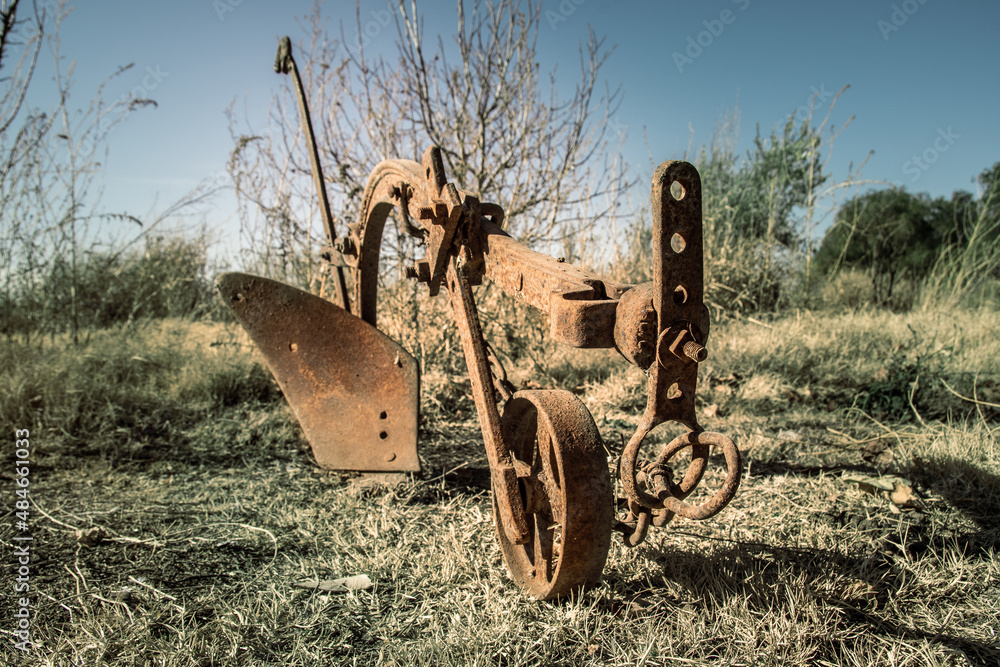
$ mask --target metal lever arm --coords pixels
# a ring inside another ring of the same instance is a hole
[[[471,287],[458,258],[453,256],[448,263],[446,281],[470,376],[473,395],[478,414],[491,471],[494,494],[499,507],[502,525],[507,537],[516,544],[525,544],[529,539],[529,529],[512,458],[502,434],[500,414],[494,396],[487,351]]]
[[[706,332],[700,331],[698,325],[703,319],[703,257],[701,187],[698,171],[688,162],[670,161],[661,164],[655,172],[652,185],[654,282],[653,303],[657,316],[656,360],[650,368],[647,406],[643,418],[655,425],[674,419],[693,431],[700,431],[694,407],[698,362],[704,359],[704,349],[692,356],[684,351],[687,342],[704,345]]]
[[[291,73],[297,95],[301,120],[308,144],[315,185],[321,208],[325,230],[330,244],[335,244],[336,232],[324,180],[317,146],[307,102],[300,75],[292,54],[290,37],[285,36],[280,41],[274,67],[277,73]],[[335,282],[335,298],[338,305],[350,312],[350,304],[343,267],[334,266]]]

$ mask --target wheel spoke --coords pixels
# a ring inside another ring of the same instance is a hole
[[[547,430],[543,428],[537,428],[535,447],[533,447],[533,472],[539,476],[543,476],[547,474],[547,462],[548,452],[551,448],[551,441]]]
[[[547,583],[551,580],[553,574],[552,559],[553,552],[552,547],[552,535],[551,521],[543,514],[538,514],[533,517],[534,523],[533,556],[532,560],[535,567],[535,577]]]
[[[555,448],[552,443],[551,436],[547,429],[539,428],[538,438],[539,452],[546,473],[547,481],[555,487],[553,491],[556,492],[561,488],[561,471],[558,464]]]
[[[529,514],[527,518],[529,533],[532,537],[530,541],[521,547],[528,563],[534,568],[537,562],[535,542],[537,541],[537,523],[535,515]]]

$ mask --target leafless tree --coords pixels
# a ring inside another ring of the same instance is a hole
[[[455,4],[456,31],[451,39],[427,37],[416,1],[399,1],[393,14],[387,9],[371,13],[371,19],[356,11],[356,31],[341,27],[339,37],[329,35],[318,3],[302,23],[307,34],[295,51],[311,104],[337,228],[344,230],[358,216],[367,175],[380,160],[401,157],[417,159],[430,143],[441,146],[450,180],[484,200],[503,205],[510,233],[532,244],[572,251],[574,237],[582,228],[598,229],[613,212],[615,200],[629,188],[629,176],[612,144],[621,138],[608,129],[622,95],[601,85],[599,73],[611,52],[591,30],[580,48],[579,73],[569,85],[571,95],[560,95],[558,82],[569,78],[553,69],[545,82],[536,53],[542,7],[532,1],[504,0]],[[266,129],[257,132],[231,114],[234,148],[229,168],[239,196],[245,241],[258,271],[303,284],[315,281],[321,227],[311,181],[309,158],[290,87],[272,101]],[[408,261],[413,240],[402,232],[385,237],[384,255]],[[370,56],[372,44],[387,40],[394,25],[396,57]]]
[[[0,100],[0,216],[3,231],[0,235],[0,271],[3,275],[5,311],[9,313],[14,291],[24,279],[22,268],[30,273],[36,268],[40,251],[35,240],[26,231],[24,221],[30,218],[29,206],[34,194],[30,176],[39,172],[41,160],[37,149],[49,134],[55,119],[52,115],[23,112],[26,97],[43,44],[46,25],[45,17],[33,2],[28,12],[18,0],[4,3],[0,15],[0,86],[4,87]],[[15,260],[15,254],[19,254],[20,263]],[[24,16],[30,12],[30,19]]]
[[[36,322],[35,330],[70,330],[76,343],[80,327],[78,288],[81,258],[99,242],[105,247],[123,242],[110,234],[103,223],[111,221],[131,225],[133,238],[149,231],[133,214],[106,212],[101,205],[103,169],[107,159],[107,137],[132,111],[156,103],[134,93],[107,102],[103,93],[107,82],[132,68],[129,64],[111,75],[82,106],[75,106],[73,68],[60,51],[59,28],[71,11],[63,1],[26,5],[15,0],[4,4],[0,13],[0,194],[0,278],[5,317],[0,327],[11,333],[15,309]],[[52,57],[54,86],[46,92],[53,101],[45,108],[30,107],[26,102],[27,89],[44,84],[32,80],[38,58],[47,52]],[[173,213],[204,200],[208,189],[203,185],[167,209]],[[65,286],[65,290],[52,290],[52,285]]]

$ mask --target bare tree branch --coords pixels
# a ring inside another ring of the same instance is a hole
[[[566,239],[605,225],[618,209],[607,200],[624,196],[632,182],[612,143],[621,139],[607,128],[621,101],[621,90],[602,86],[600,71],[612,51],[591,31],[580,49],[580,71],[566,96],[560,93],[555,69],[543,85],[536,51],[542,6],[532,0],[497,0],[455,5],[456,34],[428,41],[416,0],[398,0],[393,17],[384,9],[376,20],[363,23],[359,4],[352,31],[341,25],[338,39],[327,34],[319,3],[301,23],[307,32],[296,48],[297,60],[310,99],[333,207],[348,224],[356,220],[367,175],[380,160],[401,157],[418,158],[429,144],[440,145],[450,179],[481,199],[503,205],[510,232],[529,243],[565,246]],[[241,207],[249,247],[273,259],[278,247],[296,245],[295,239],[318,239],[319,234],[306,232],[317,222],[308,183],[308,161],[290,90],[274,99],[266,130],[243,127],[231,116],[231,131],[236,148],[229,168],[243,200]],[[393,240],[386,236],[383,257],[408,260],[415,243],[404,234]],[[390,24],[395,24],[396,50],[394,58],[370,57],[371,41],[388,38]],[[298,245],[297,252],[307,262],[319,260],[315,251]],[[297,269],[291,273],[316,279],[314,269]],[[246,143],[242,138],[252,134],[273,138]],[[273,276],[275,270],[255,264]],[[284,224],[286,233],[274,233]]]

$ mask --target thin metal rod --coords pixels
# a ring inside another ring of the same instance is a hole
[[[291,73],[297,95],[301,120],[308,142],[314,180],[329,243],[332,247],[337,237],[319,157],[319,155],[307,102],[299,71],[292,55],[290,38],[286,36],[281,39],[275,63],[275,71],[279,73]],[[334,266],[335,274],[335,296],[339,305],[350,313],[350,303],[343,266]]]

